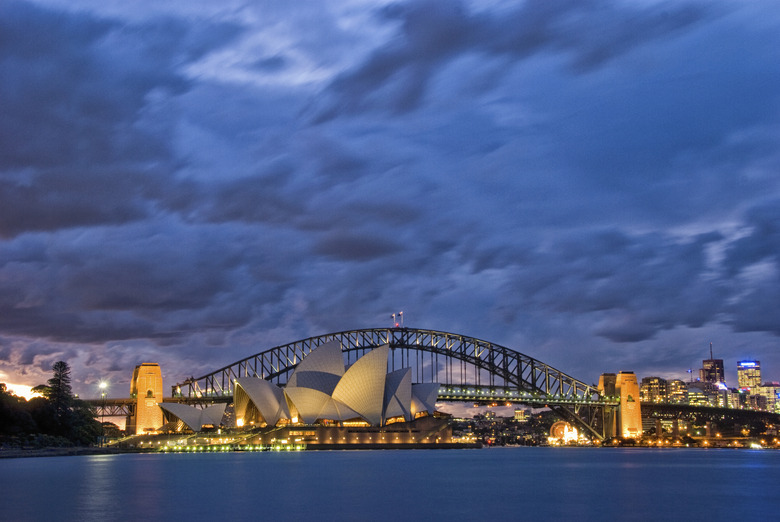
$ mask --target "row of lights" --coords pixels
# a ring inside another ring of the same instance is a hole
[[[306,444],[287,444],[285,445],[250,445],[232,446],[228,445],[218,446],[181,446],[163,447],[162,450],[164,453],[201,452],[211,452],[246,451],[301,451],[306,449]]]

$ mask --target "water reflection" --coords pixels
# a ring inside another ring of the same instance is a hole
[[[605,520],[698,519],[707,511],[709,520],[732,520],[764,516],[780,508],[771,485],[780,483],[780,452],[738,450],[672,450],[512,448],[495,448],[482,450],[346,451],[289,453],[149,454],[0,460],[0,486],[3,492],[1,520],[182,520],[223,519],[236,520],[316,518],[320,520],[376,520],[421,519],[476,520],[601,519]],[[718,509],[712,510],[713,499],[718,499]]]

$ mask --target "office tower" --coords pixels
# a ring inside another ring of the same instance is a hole
[[[677,404],[688,404],[688,385],[683,380],[677,379],[669,381],[669,402]]]
[[[761,384],[761,378],[760,361],[745,360],[737,362],[738,387],[746,390],[751,390]]]
[[[668,401],[668,382],[663,378],[652,376],[654,377],[646,377],[641,380],[640,393],[641,401],[644,402],[663,403]]]

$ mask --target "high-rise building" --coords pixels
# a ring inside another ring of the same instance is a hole
[[[724,364],[722,359],[708,359],[702,361],[702,367],[700,370],[700,380],[704,382],[713,383],[725,382],[724,377]]]
[[[777,413],[780,408],[780,383],[774,382],[766,382],[754,388],[754,393],[758,393],[766,398],[766,408],[768,411]]]
[[[640,397],[642,402],[663,403],[668,401],[668,382],[662,378],[653,376],[651,377],[646,377],[642,379],[640,389]]]
[[[683,380],[675,379],[668,382],[669,391],[669,402],[677,404],[688,404],[688,385]]]
[[[703,381],[698,381],[693,383],[688,383],[688,404],[692,405],[709,406],[719,406],[719,386],[714,383]]]
[[[135,406],[132,415],[128,416],[126,429],[128,433],[142,434],[157,430],[163,425],[163,411],[157,404],[163,402],[163,381],[159,364],[155,363],[144,363],[135,367],[131,384],[131,396],[135,401]]]
[[[738,387],[745,390],[750,390],[761,385],[761,378],[760,361],[745,360],[737,363]]]

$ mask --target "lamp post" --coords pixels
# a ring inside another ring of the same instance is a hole
[[[101,392],[102,405],[101,410],[101,432],[100,447],[103,447],[104,441],[104,420],[106,401],[106,392],[107,384],[104,380],[99,383],[99,387]]]

